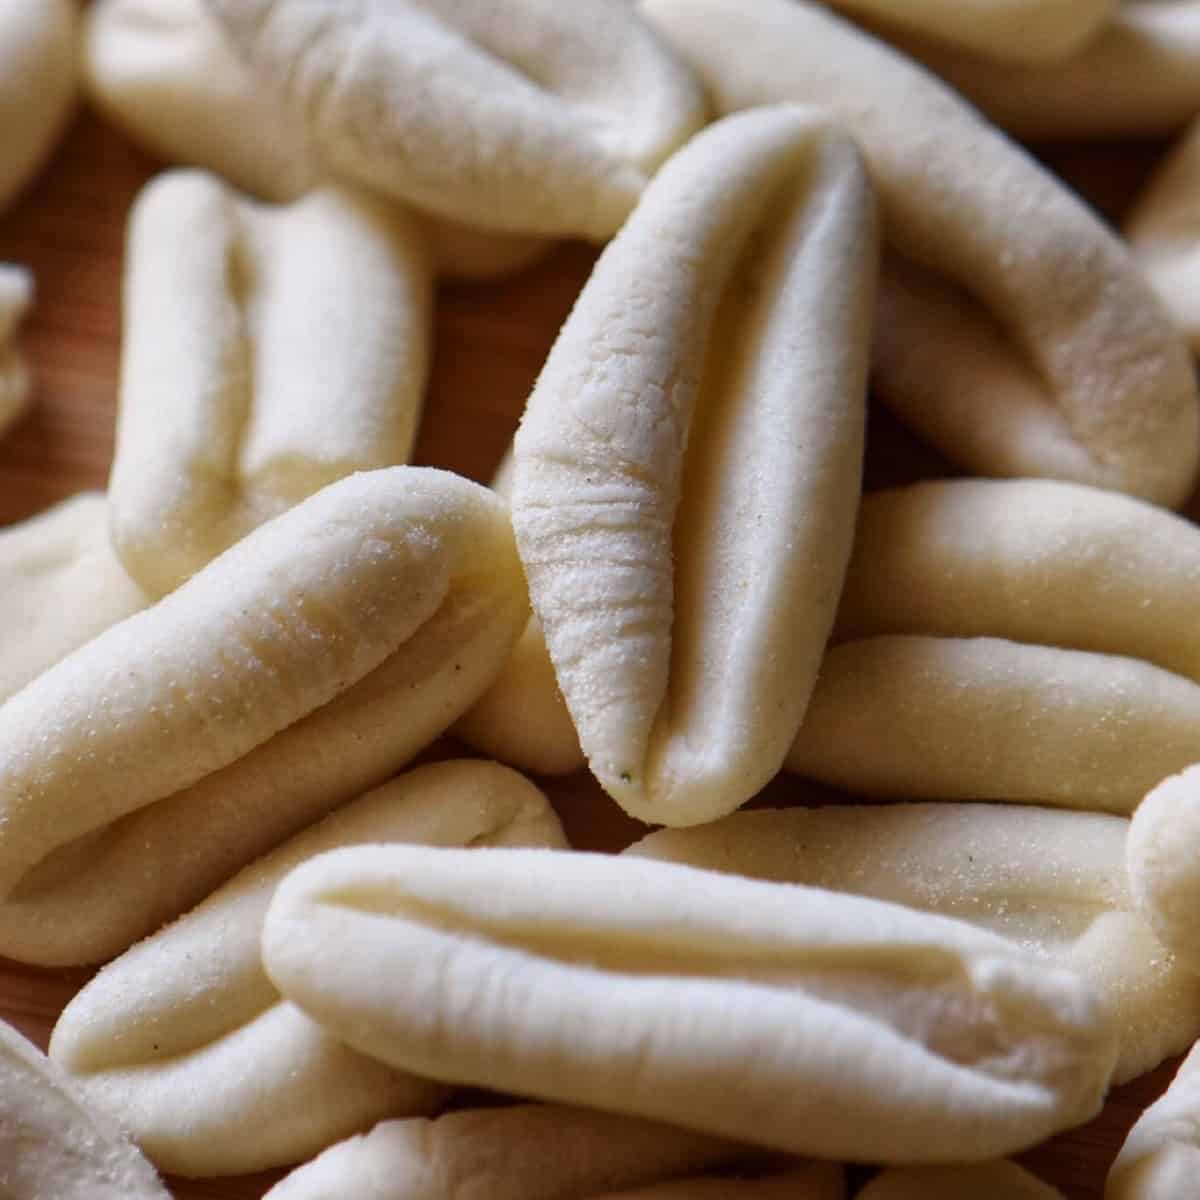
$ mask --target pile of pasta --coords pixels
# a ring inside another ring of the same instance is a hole
[[[1111,1089],[1198,1045],[1200,1003],[1200,529],[1178,514],[1200,475],[1200,133],[1200,5],[1191,0],[835,0],[92,0],[0,0],[0,206],[17,196],[51,154],[79,95],[168,165],[139,194],[127,221],[116,447],[108,485],[0,532],[0,956],[36,967],[100,967],[62,1011],[45,1053],[0,1022],[0,1191],[16,1200],[149,1200],[170,1195],[161,1179],[283,1170],[271,1200],[830,1200],[1049,1199],[1061,1194],[1009,1158],[1094,1117]],[[437,284],[519,273],[567,238],[593,243],[599,254],[529,396],[511,448],[491,487],[410,460],[427,393]],[[1131,1132],[1109,1175],[1105,1200],[1181,1200],[1200,1166],[1200,1047]],[[1182,136],[1119,235],[1013,138],[1164,136]],[[536,778],[585,771],[645,834],[618,854],[574,850]],[[863,493],[868,391],[961,474]],[[19,420],[33,391],[18,332],[35,290],[29,271],[0,265],[0,424]],[[796,777],[788,807],[748,806],[782,770]]]

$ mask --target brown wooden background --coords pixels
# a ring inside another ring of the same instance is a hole
[[[119,344],[119,296],[124,222],[131,199],[157,165],[94,116],[84,111],[49,169],[13,210],[0,215],[0,258],[30,265],[37,274],[38,304],[22,339],[37,375],[35,408],[0,444],[0,524],[19,520],[82,488],[104,487],[110,458]],[[448,467],[485,482],[510,439],[529,387],[593,259],[587,247],[566,245],[535,269],[506,284],[445,286],[440,292],[433,379],[416,456],[418,462]],[[1099,1119],[1028,1154],[1024,1161],[1075,1200],[1100,1196],[1104,1174],[1129,1124],[1170,1078],[1170,1064],[1115,1093]],[[58,1012],[89,971],[47,972],[0,960],[0,1013],[44,1046]],[[1104,211],[1119,212],[1161,147],[1058,153],[1055,163],[1069,179],[1082,184]],[[639,831],[584,778],[545,782],[576,846],[616,849]],[[884,414],[873,413],[869,478],[892,483],[945,470],[935,456],[910,442]],[[178,1200],[258,1200],[275,1175],[235,1180],[171,1181]],[[769,788],[770,799],[783,801],[797,785],[782,779]]]

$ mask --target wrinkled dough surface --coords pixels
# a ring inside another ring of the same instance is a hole
[[[0,1021],[0,1182],[5,1200],[159,1200],[171,1200],[152,1167],[111,1120],[90,1108],[81,1093],[38,1049],[11,1026]]]
[[[251,204],[206,172],[177,171],[159,177],[140,193],[130,222],[123,297],[123,343],[116,443],[109,489],[113,542],[128,571],[155,595],[166,594],[254,528],[346,474],[403,463],[410,453],[423,401],[432,333],[432,280],[417,226],[398,211],[346,190],[323,189],[283,209]]]
[[[0,0],[0,209],[4,209],[37,172],[48,157],[70,113],[76,85],[76,7],[72,0]]]
[[[830,628],[849,549],[861,480],[866,344],[874,276],[873,208],[861,164],[850,143],[810,110],[782,107],[725,119],[696,138],[658,174],[629,223],[603,253],[546,362],[514,441],[513,520],[533,604],[589,766],[609,794],[633,815],[659,824],[693,824],[733,810],[774,776],[798,725]]]
[[[1040,963],[1005,940],[967,924],[854,896],[768,884],[633,858],[516,850],[414,851],[394,845],[334,851],[298,867],[278,887],[263,931],[264,966],[284,995],[349,1043],[396,1065],[445,1079],[649,1117],[798,1154],[901,1162],[994,1157],[1084,1119],[1098,1109],[1116,1052],[1112,1034],[1092,994],[1074,975]],[[739,1104],[722,1103],[735,1088]]]
[[[564,1105],[516,1105],[499,1108],[451,1112],[432,1120],[384,1121],[363,1136],[335,1145],[279,1182],[268,1194],[270,1200],[343,1200],[348,1195],[370,1195],[372,1200],[589,1200],[614,1189],[627,1189],[727,1165],[752,1153],[739,1144],[648,1121]]]
[[[1155,782],[1195,761],[1200,750],[1200,685],[1139,660],[986,638],[883,636],[839,644],[828,651],[801,730],[787,757],[787,767],[827,783],[869,796],[1043,803],[1129,814]]]
[[[242,871],[190,913],[109,963],[64,1009],[51,1040],[51,1057],[76,1078],[90,1100],[116,1118],[163,1170],[188,1176],[244,1173],[296,1162],[383,1117],[430,1112],[445,1098],[443,1087],[390,1070],[340,1045],[278,996],[262,972],[259,945],[262,922],[275,885],[292,867],[325,850],[344,845],[395,841],[440,846],[515,845],[566,847],[560,825],[542,794],[515,772],[491,763],[459,761],[421,767],[359,798]]]
[[[241,56],[279,89],[287,109],[300,121],[327,167],[442,216],[485,229],[531,234],[609,237],[627,217],[650,173],[704,122],[703,96],[693,77],[625,3],[581,0],[565,6],[552,0],[410,0],[343,4],[336,0],[205,0]]]
[[[886,243],[895,256],[913,267],[884,270],[874,360],[876,390],[945,453],[976,473],[1064,477],[1135,494],[1168,506],[1180,505],[1192,488],[1200,454],[1200,415],[1191,363],[1184,345],[1123,246],[1081,201],[934,77],[878,41],[803,0],[644,0],[640,10],[675,43],[704,80],[720,113],[787,100],[822,105],[859,142],[879,195]]]
[[[1009,938],[1049,962],[1079,971],[1106,1007],[1121,1045],[1113,1082],[1128,1081],[1187,1048],[1200,1034],[1200,979],[1163,948],[1135,907],[1124,877],[1127,821],[1112,816],[1035,808],[940,803],[829,807],[747,811],[695,829],[657,831],[625,852],[759,879],[850,892],[966,920]]]
[[[0,774],[0,861],[9,897],[0,907],[0,952],[28,961],[62,965],[110,956],[199,900],[242,865],[338,805],[384,780],[456,719],[492,680],[523,627],[528,611],[506,511],[485,489],[442,471],[396,467],[341,480],[250,535],[168,598],[104,633],[65,659],[0,708],[4,766]]]
[[[33,300],[33,279],[31,274],[22,268],[0,262],[0,434],[24,412],[31,389],[31,378],[29,370],[17,346],[18,329]]]
[[[965,1196],[977,1200],[1063,1200],[1062,1193],[1013,1162],[1000,1160],[994,1162],[966,1165],[893,1168],[880,1174],[858,1193],[857,1200],[964,1200]]]

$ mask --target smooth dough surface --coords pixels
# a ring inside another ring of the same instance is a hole
[[[416,225],[399,210],[345,189],[320,189],[287,207],[267,207],[248,201],[207,172],[175,171],[155,178],[139,195],[130,220],[123,292],[123,339],[116,438],[109,490],[113,542],[128,571],[156,596],[169,592],[248,532],[334,481],[354,472],[402,464],[410,454],[422,408],[432,339],[432,274]]]
[[[152,1167],[124,1135],[116,1123],[90,1108],[80,1091],[38,1049],[9,1024],[0,1021],[0,1196],[13,1200],[171,1200]]]
[[[189,913],[107,965],[68,1003],[54,1030],[49,1054],[77,1080],[90,1101],[117,1119],[162,1170],[190,1176],[248,1173],[300,1161],[385,1116],[428,1113],[446,1097],[444,1087],[393,1071],[337,1043],[277,995],[262,971],[259,946],[262,922],[276,884],[290,869],[318,853],[340,846],[393,841],[438,846],[512,845],[566,847],[560,824],[545,798],[516,772],[484,761],[451,761],[418,768],[356,800],[249,866]]]
[[[1124,872],[1128,821],[1112,816],[1011,805],[945,804],[849,805],[742,812],[696,829],[657,831],[631,846],[625,854],[658,859],[780,883],[791,883],[859,894],[968,921],[1009,938],[1049,962],[1078,971],[1107,1008],[1121,1046],[1113,1083],[1126,1082],[1189,1047],[1200,1033],[1200,978],[1164,949],[1134,904]]]
[[[1014,642],[997,638],[948,638],[897,635],[840,643],[827,653],[802,726],[785,762],[790,769],[859,794],[881,798],[984,800],[1039,803],[1130,814],[1151,786],[1200,757],[1200,684],[1137,659]]]
[[[366,0],[205,0],[241,57],[278,89],[285,106],[304,126],[314,149],[328,168],[442,216],[486,230],[605,239],[621,227],[648,178],[665,158],[704,123],[703,93],[690,73],[622,0]]]
[[[33,277],[26,269],[0,262],[0,433],[8,428],[25,410],[32,384],[30,372],[17,346],[18,329],[33,300]]]
[[[455,720],[492,681],[526,622],[528,609],[506,509],[487,490],[444,471],[395,467],[342,479],[250,535],[161,602],[98,635],[0,707],[0,885],[0,954],[58,966],[107,958],[196,903],[241,867],[328,811],[386,779]]]
[[[874,212],[868,184],[854,146],[813,110],[780,106],[725,119],[696,137],[658,173],[631,219],[602,255],[546,361],[514,441],[512,515],[532,602],[589,766],[606,791],[632,815],[655,823],[692,824],[724,814],[747,800],[775,774],[798,727],[831,625],[851,542],[861,482],[867,348],[875,270]]]
[[[69,116],[76,89],[76,6],[72,0],[0,0],[0,209],[4,208],[39,170],[51,152]]]
[[[786,101],[821,105],[857,139],[880,197],[885,242],[891,252],[882,273],[874,345],[874,384],[881,398],[950,458],[977,474],[1066,478],[1136,494],[1172,508],[1192,491],[1200,455],[1200,408],[1188,349],[1119,239],[1069,190],[947,87],[907,58],[818,6],[795,0],[644,0],[639,9],[676,45],[705,81],[719,113]]]
[[[856,1200],[983,1200],[1063,1200],[1062,1193],[1015,1163],[1005,1160],[967,1165],[892,1168],[878,1175],[857,1195]]]
[[[602,1194],[725,1166],[752,1153],[739,1144],[653,1122],[587,1109],[550,1104],[453,1111],[434,1120],[412,1119],[381,1122],[367,1134],[335,1145],[279,1182],[268,1194],[269,1200],[344,1200],[348,1196],[370,1196],[372,1200],[590,1200]]]
[[[438,1078],[648,1117],[797,1154],[864,1161],[914,1162],[996,1157],[1086,1119],[1098,1109],[1115,1059],[1115,1038],[1095,995],[1074,974],[1040,962],[1003,938],[959,921],[845,894],[771,884],[631,857],[524,850],[421,850],[392,846],[332,851],[296,868],[278,887],[263,931],[264,966],[285,996],[350,1044],[396,1065]]]

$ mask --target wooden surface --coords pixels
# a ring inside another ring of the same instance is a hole
[[[0,259],[25,263],[36,271],[39,301],[22,339],[37,375],[36,405],[29,415],[0,444],[0,524],[21,519],[82,488],[104,486],[109,464],[119,346],[119,294],[124,222],[131,198],[157,165],[90,114],[82,114],[50,168],[16,208],[0,216]],[[588,248],[567,245],[527,274],[506,284],[444,287],[440,296],[434,373],[416,461],[447,467],[486,482],[507,445],[536,372],[591,263]],[[1167,1082],[1174,1064],[1115,1092],[1098,1120],[1031,1152],[1024,1161],[1075,1200],[1100,1196],[1105,1171],[1132,1120]],[[44,1046],[57,1013],[90,972],[44,972],[0,960],[0,1013]],[[543,782],[554,799],[575,845],[613,850],[633,838],[640,828],[617,811],[585,777]],[[1154,156],[1154,147],[1120,153],[1061,155],[1057,161],[1069,178],[1088,180],[1102,209],[1118,211]],[[945,470],[934,455],[910,442],[885,415],[873,414],[869,478],[890,483]],[[179,1200],[259,1198],[276,1175],[237,1180],[170,1181]],[[782,778],[768,789],[771,802],[785,801],[800,785]]]

